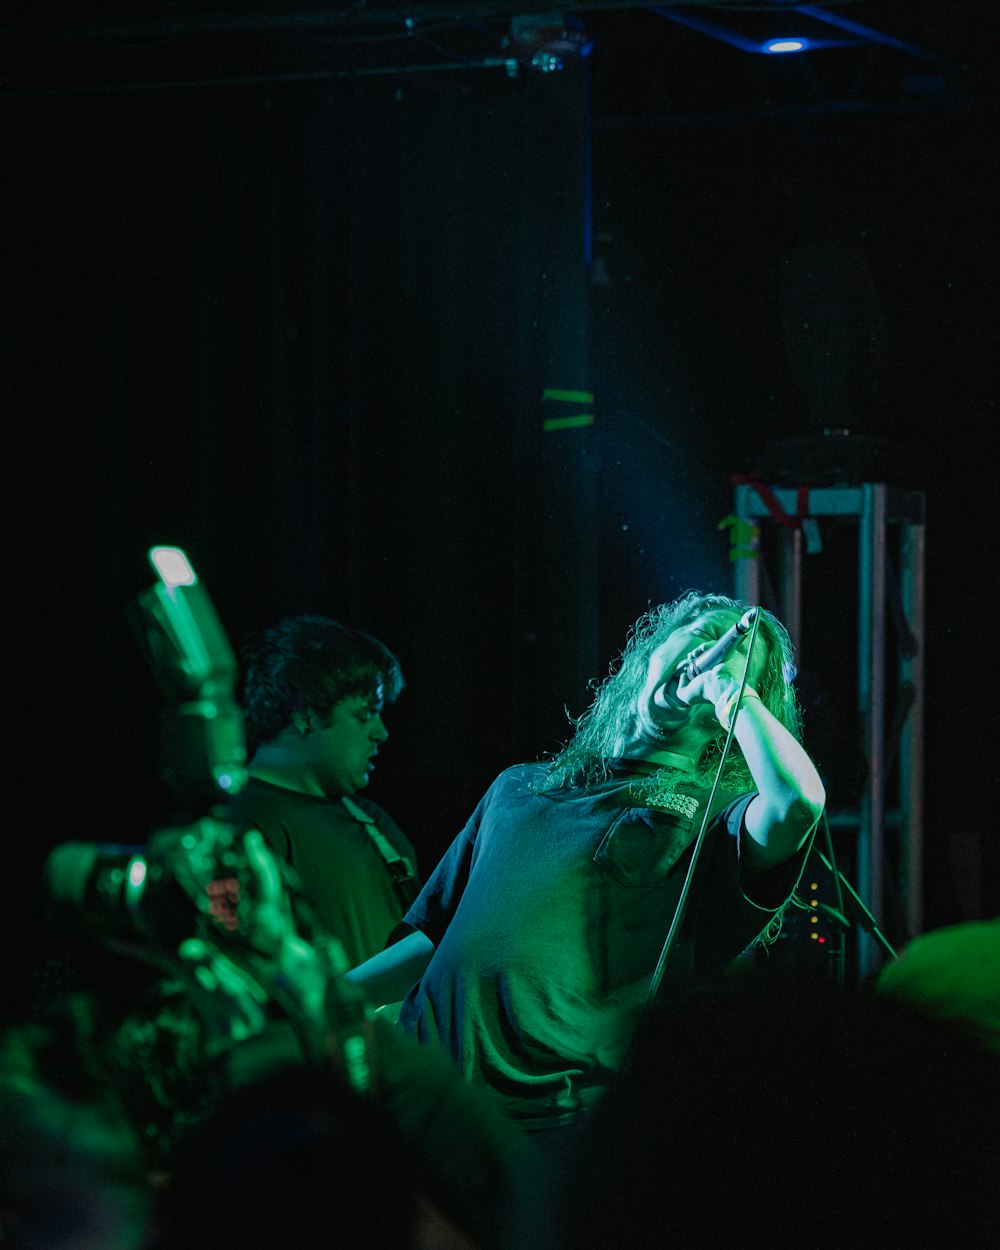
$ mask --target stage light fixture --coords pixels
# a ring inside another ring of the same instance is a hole
[[[725,25],[689,11],[658,5],[647,6],[649,12],[750,54],[782,54],[871,45],[882,45],[906,52],[916,57],[940,63],[942,59],[935,54],[901,39],[855,21],[839,13],[828,11],[819,5],[788,4],[791,16],[780,19],[787,32],[784,36],[765,36],[763,31],[774,22],[773,10],[750,9],[742,13],[730,8],[725,15],[734,26]],[[820,37],[798,32],[803,26],[806,31],[815,30],[816,22],[835,31],[835,36]],[[797,29],[788,31],[790,25]]]
[[[553,13],[512,17],[507,35],[502,42],[503,49],[514,51],[518,62],[539,72],[547,74],[560,71],[585,59],[592,50],[593,40],[585,31],[580,20],[570,14]]]

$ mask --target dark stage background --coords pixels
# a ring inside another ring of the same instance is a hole
[[[38,20],[12,24],[0,118],[3,138],[4,402],[13,531],[8,589],[7,949],[23,969],[37,950],[36,872],[49,848],[67,838],[138,842],[172,807],[157,777],[159,695],[128,629],[123,606],[152,580],[144,555],[151,543],[182,544],[206,583],[234,645],[282,615],[320,611],[377,633],[400,654],[408,680],[371,790],[418,844],[427,873],[499,768],[557,747],[638,613],[688,588],[730,589],[727,535],[716,526],[732,509],[730,474],[746,471],[773,441],[838,429],[886,443],[894,482],[927,492],[927,926],[999,911],[997,843],[985,796],[995,778],[994,550],[996,378],[996,19],[992,6],[861,3],[826,7],[911,46],[866,43],[783,59],[750,54],[647,9],[575,9],[593,51],[558,74],[500,65],[520,53],[502,6],[465,17],[346,18],[256,23],[265,6],[221,6],[244,21],[212,28],[206,6],[110,6],[39,6]],[[853,714],[854,564],[850,542],[831,530],[808,570],[803,678],[808,737],[836,800],[849,801],[861,784]],[[543,432],[545,387],[593,392],[594,426]],[[699,5],[682,11],[748,29],[760,14]]]

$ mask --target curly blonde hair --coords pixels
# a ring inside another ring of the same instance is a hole
[[[676,631],[708,613],[726,613],[738,619],[751,605],[724,595],[691,591],[670,602],[650,609],[631,627],[625,648],[613,662],[608,677],[591,685],[597,690],[591,706],[578,718],[570,718],[576,730],[566,745],[552,757],[536,789],[548,792],[566,786],[586,787],[608,778],[610,765],[620,756],[622,743],[634,717],[638,699],[645,682],[652,653]],[[801,710],[792,683],[794,679],[793,645],[786,629],[769,610],[759,609],[756,646],[763,646],[767,656],[755,689],[768,710],[800,741],[802,730]],[[752,785],[748,767],[734,739],[720,783],[727,789],[736,792]],[[707,745],[697,765],[697,778],[711,778],[722,752],[726,733],[720,728],[718,735]]]

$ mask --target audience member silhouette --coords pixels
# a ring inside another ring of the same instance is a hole
[[[1000,1068],[994,1056],[951,1024],[866,991],[753,977],[653,1006],[645,1018],[626,1070],[578,1139],[562,1194],[547,1228],[527,1227],[517,1236],[517,1250],[541,1246],[570,1250],[718,1245],[829,1250],[868,1245],[983,1246],[994,1244],[1000,1213]]]
[[[949,1020],[990,1049],[1000,1054],[1000,917],[985,921],[969,921],[932,930],[913,939],[901,950],[899,958],[885,965],[877,977],[876,988],[879,993],[907,1002],[927,1014]]]
[[[272,1072],[226,1095],[178,1147],[164,1201],[158,1245],[165,1250],[198,1250],[230,1243],[244,1250],[268,1250],[284,1245],[302,1250],[321,1245],[414,1247],[417,1243],[418,1206],[416,1174],[411,1154],[380,1105],[355,1093],[334,1070],[295,1066]]]
[[[113,1092],[107,1086],[87,1049],[88,1024],[78,1017],[85,1007],[79,998],[45,1022],[21,1021],[8,1027],[0,1040],[0,1239],[5,1250],[143,1250],[146,1243],[150,1191],[141,1146],[133,1126]]]

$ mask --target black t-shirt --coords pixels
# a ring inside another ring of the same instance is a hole
[[[406,921],[426,934],[437,948],[424,976],[402,1004],[400,1025],[420,1038],[441,1043],[468,1078],[492,1088],[507,1113],[525,1122],[549,1123],[587,1111],[625,1061],[681,892],[709,792],[679,777],[649,805],[638,787],[651,768],[625,763],[600,785],[538,793],[531,788],[543,774],[540,765],[520,765],[497,778],[407,914]],[[666,966],[663,984],[715,977],[763,932],[798,881],[809,846],[771,871],[745,880],[740,857],[744,812],[754,795],[718,796],[699,856],[681,927]]]
[[[293,792],[252,777],[227,808],[227,818],[244,826],[258,828],[273,851],[294,868],[323,928],[341,941],[352,966],[383,950],[405,912],[405,903],[384,858],[362,821],[355,818],[340,801]],[[351,800],[369,815],[393,848],[413,866],[417,862],[413,846],[384,810],[368,800],[357,798]]]

